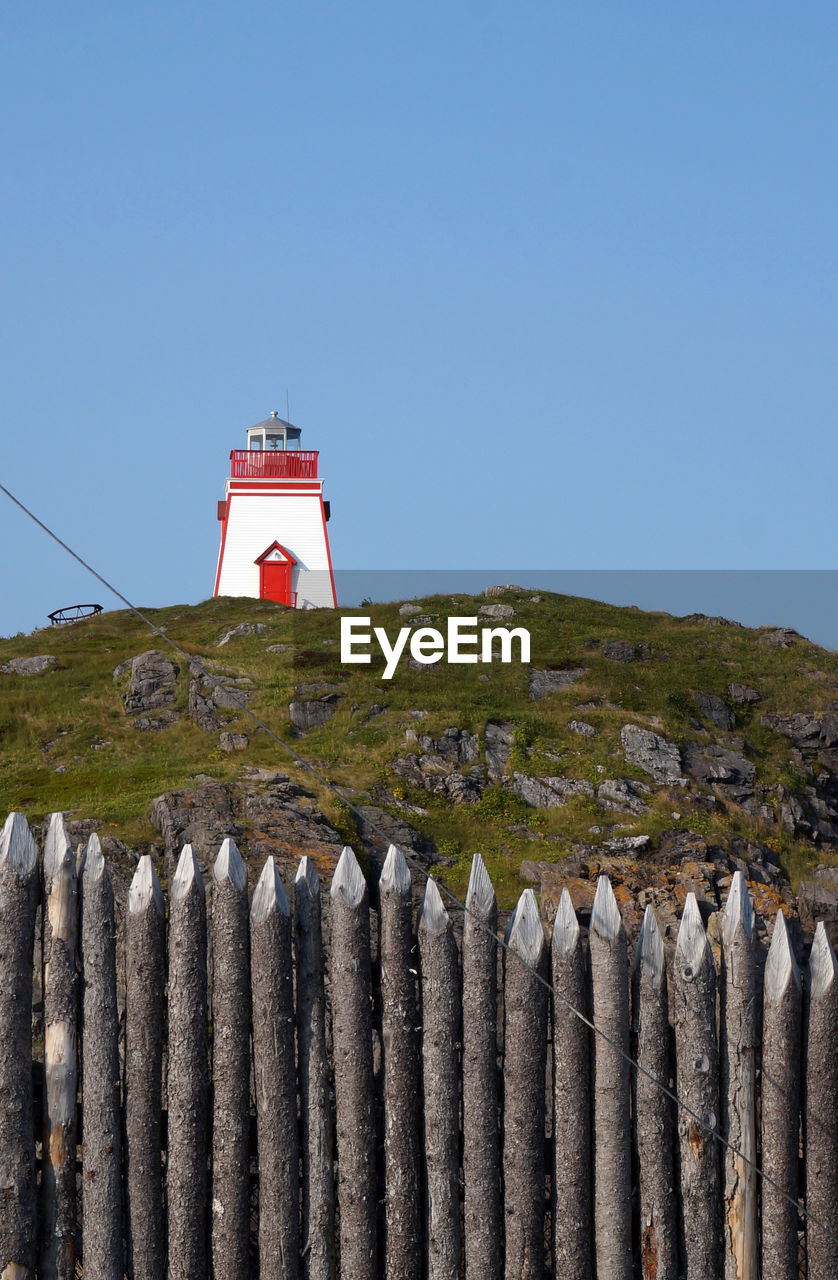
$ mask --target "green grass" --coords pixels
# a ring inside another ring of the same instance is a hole
[[[757,783],[799,792],[806,780],[788,741],[760,724],[764,714],[825,711],[837,698],[838,656],[801,640],[787,650],[759,644],[759,632],[543,593],[539,605],[525,592],[505,597],[517,608],[513,625],[531,629],[533,665],[585,667],[587,674],[574,685],[536,704],[529,697],[527,668],[519,665],[446,666],[414,673],[403,660],[391,681],[382,680],[384,659],[374,656],[370,666],[340,666],[338,614],[332,611],[292,612],[267,602],[231,598],[149,611],[151,619],[208,668],[253,679],[253,710],[281,735],[327,770],[335,784],[365,793],[384,781],[396,795],[425,808],[428,816],[409,819],[456,862],[446,874],[452,888],[463,891],[472,852],[482,852],[505,902],[515,897],[521,858],[560,858],[576,840],[593,839],[588,828],[616,823],[652,835],[682,825],[722,843],[736,833],[774,844],[793,877],[821,856],[810,846],[765,828],[737,809],[694,810],[685,794],[656,793],[647,816],[612,815],[582,797],[557,810],[536,813],[500,786],[490,788],[477,806],[450,806],[423,792],[409,794],[388,766],[406,748],[406,728],[435,736],[453,725],[482,735],[489,721],[511,721],[518,735],[509,768],[532,774],[558,773],[595,782],[606,776],[646,776],[626,766],[620,743],[620,727],[630,719],[675,740],[716,740],[720,733],[701,718],[692,696],[696,689],[725,696],[731,680],[758,688],[763,700],[755,706],[736,707],[736,729],[757,765]],[[180,723],[159,733],[138,732],[121,708],[128,680],[111,678],[117,664],[147,649],[168,647],[128,611],[115,611],[74,625],[0,640],[0,665],[12,656],[54,653],[58,664],[39,676],[0,675],[0,807],[21,809],[34,821],[59,808],[102,820],[106,830],[133,845],[155,838],[147,820],[152,799],[162,792],[189,787],[199,773],[233,783],[244,764],[284,769],[309,787],[347,840],[354,836],[351,818],[336,800],[300,772],[270,739],[236,712],[222,712],[232,729],[249,734],[247,752],[223,753],[216,734],[201,733],[186,717],[187,673],[179,680]],[[320,681],[340,684],[343,697],[334,719],[302,740],[293,739],[287,707],[300,685]],[[424,612],[437,615],[441,630],[449,614],[475,615],[484,598],[436,596],[421,601]],[[623,664],[605,659],[599,644],[615,638],[650,646],[649,660]],[[363,609],[392,636],[404,622],[395,603]],[[260,622],[265,630],[216,647],[219,636],[240,622]],[[580,737],[567,727],[571,719],[584,719],[598,731],[595,738]],[[363,724],[372,703],[384,704],[388,710]],[[266,652],[273,643],[294,646],[285,653]],[[419,721],[409,713],[420,708],[428,715]],[[592,700],[595,709],[575,709]]]

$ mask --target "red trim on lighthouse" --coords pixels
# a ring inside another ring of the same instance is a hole
[[[297,559],[281,544],[275,539],[270,545],[253,563],[257,565],[261,565],[273,551],[279,551],[286,561],[294,565],[298,563]]]
[[[320,500],[322,524],[324,537],[327,553],[333,601],[333,607],[337,607],[335,586],[329,539],[326,524],[325,510],[321,494]]]
[[[232,500],[232,493],[228,497],[226,507],[226,514],[222,524],[222,534],[216,575],[213,594],[213,597],[217,597],[224,554],[226,538]]]

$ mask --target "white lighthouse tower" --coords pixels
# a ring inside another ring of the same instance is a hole
[[[218,503],[218,518],[223,524],[213,596],[247,596],[268,599],[297,608],[337,606],[326,524],[331,512],[322,495],[323,482],[318,476],[318,452],[300,449],[301,429],[279,418],[275,411],[270,417],[247,430],[247,449],[230,451],[230,474],[225,487],[225,499]]]

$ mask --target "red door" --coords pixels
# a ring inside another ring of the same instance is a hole
[[[289,605],[292,603],[291,582],[292,563],[266,560],[260,564],[260,597],[269,599],[275,602]]]

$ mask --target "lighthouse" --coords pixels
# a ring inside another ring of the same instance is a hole
[[[221,538],[213,596],[245,596],[268,599],[296,608],[337,606],[328,537],[329,503],[323,501],[323,482],[318,475],[318,451],[301,450],[301,429],[281,419],[274,410],[270,417],[247,430],[247,449],[232,449],[224,500],[218,503]]]

